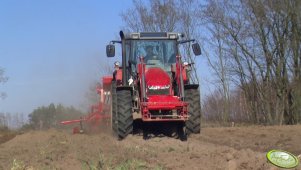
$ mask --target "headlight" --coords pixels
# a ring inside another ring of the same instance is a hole
[[[116,61],[115,63],[114,61],[114,66],[120,66],[120,62]]]
[[[183,66],[188,66],[189,63],[186,61],[184,61],[183,64]]]
[[[170,85],[166,85],[162,86],[149,86],[147,87],[151,90],[166,89],[170,88]]]

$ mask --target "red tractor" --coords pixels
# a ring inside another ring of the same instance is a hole
[[[101,125],[109,126],[107,125],[111,124],[111,120],[111,113],[110,115],[111,109],[111,88],[112,76],[104,76],[102,79],[102,87],[97,87],[96,89],[97,93],[99,96],[99,102],[96,104],[91,106],[91,110],[90,111],[87,115],[75,120],[69,120],[60,122],[60,123],[65,125],[77,123],[80,123],[80,127],[76,127],[73,129],[73,133],[83,133],[83,123],[89,129],[87,130],[91,132],[99,130]]]
[[[146,32],[125,34],[120,30],[120,41],[111,41],[106,48],[107,57],[115,57],[115,43],[121,44],[122,54],[122,64],[115,63],[115,70],[113,74],[112,89],[112,126],[113,132],[117,135],[119,139],[123,139],[129,134],[133,132],[134,122],[138,120],[144,124],[151,122],[163,122],[167,124],[176,123],[178,136],[182,140],[186,140],[188,135],[194,133],[200,133],[200,125],[201,111],[199,85],[190,83],[190,68],[193,63],[182,62],[179,52],[179,45],[184,43],[195,42],[195,40],[182,40],[184,34],[165,32]],[[195,55],[201,55],[201,50],[198,43],[193,43],[192,48]],[[143,137],[147,139],[147,129],[143,129]]]

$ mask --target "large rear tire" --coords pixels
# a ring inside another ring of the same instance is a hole
[[[131,91],[127,90],[121,90],[116,92],[117,96],[117,114],[118,126],[117,131],[118,137],[120,140],[123,139],[129,134],[133,132],[133,125],[132,106],[132,100]]]
[[[188,135],[191,134],[199,134],[200,132],[201,124],[200,119],[201,121],[201,112],[200,97],[200,93],[198,89],[186,89],[185,92],[185,101],[188,102],[189,106],[188,107],[188,112],[189,118],[187,122],[186,120],[186,130]]]
[[[113,134],[117,134],[118,125],[117,116],[117,100],[116,89],[116,85],[115,81],[112,81],[111,92],[112,97],[111,110],[111,123]]]

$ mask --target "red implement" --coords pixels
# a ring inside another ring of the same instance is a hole
[[[73,128],[73,133],[82,133],[83,131],[83,123],[91,130],[93,131],[97,129],[102,125],[108,126],[111,121],[111,116],[110,112],[111,106],[110,108],[111,98],[111,92],[110,94],[111,86],[112,76],[104,76],[102,79],[102,87],[98,87],[97,86],[96,91],[99,96],[100,101],[96,104],[91,106],[90,112],[85,116],[84,116],[79,119],[62,121],[61,124],[66,125],[77,123],[80,123],[80,127],[77,127]]]

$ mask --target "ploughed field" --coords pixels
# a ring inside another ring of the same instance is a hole
[[[202,128],[200,135],[191,135],[185,143],[177,139],[160,135],[144,141],[142,135],[129,135],[125,140],[119,141],[112,136],[110,132],[105,131],[94,134],[78,134],[74,135],[69,131],[62,131],[53,129],[45,131],[32,131],[17,135],[13,138],[6,138],[8,141],[1,140],[0,149],[0,169],[9,169],[13,168],[20,169],[113,169],[189,169],[207,169],[211,170],[216,169],[279,169],[268,163],[265,156],[267,152],[272,149],[281,149],[291,152],[296,155],[301,155],[301,125],[296,125],[292,126],[265,126],[231,127]],[[0,139],[5,135],[0,134]],[[301,169],[300,165],[296,168]]]

